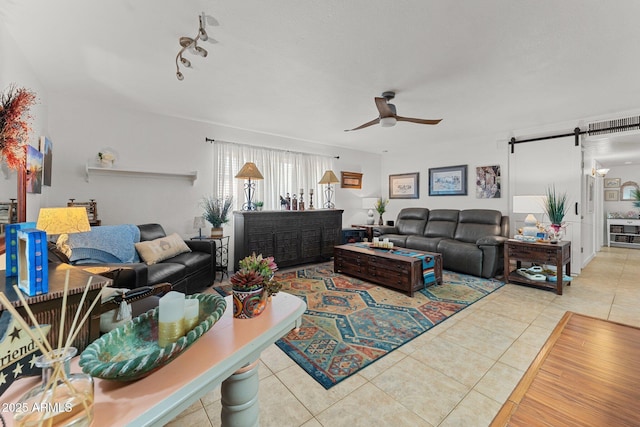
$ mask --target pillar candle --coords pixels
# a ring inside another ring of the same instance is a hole
[[[189,299],[185,299],[185,316],[184,314],[185,322],[185,333],[189,331],[195,327],[198,323],[199,315],[199,303],[198,299],[193,298]]]
[[[171,291],[159,299],[158,326],[158,343],[161,348],[178,340],[177,339],[185,334],[184,325],[185,303],[185,297],[182,293]]]

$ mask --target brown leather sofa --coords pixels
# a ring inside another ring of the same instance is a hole
[[[459,210],[447,209],[405,208],[400,211],[394,226],[379,226],[374,228],[374,237],[387,238],[396,246],[425,251],[441,253],[443,257],[443,267],[449,270],[486,278],[490,278],[502,272],[504,243],[509,236],[509,219],[498,210],[477,209]]]

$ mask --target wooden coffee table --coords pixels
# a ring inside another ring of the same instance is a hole
[[[412,297],[415,291],[425,287],[422,264],[422,258],[395,254],[388,250],[382,250],[365,247],[361,244],[353,245],[349,244],[334,247],[334,271],[342,273],[384,286],[402,291]],[[436,284],[442,284],[442,254],[413,250],[406,250],[412,253],[419,253],[435,258],[434,271]],[[395,250],[405,250],[404,248],[395,248]]]

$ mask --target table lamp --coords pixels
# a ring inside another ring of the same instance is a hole
[[[202,241],[202,236],[201,229],[205,227],[206,227],[205,219],[201,216],[196,216],[198,217],[194,217],[193,226],[194,229],[198,229],[199,230],[199,234],[198,238]]]
[[[373,225],[374,223],[374,207],[377,201],[377,198],[363,198],[362,201],[362,207],[363,209],[367,209],[367,217],[366,224],[369,225]]]
[[[327,170],[319,182],[319,184],[327,184],[327,188],[325,189],[325,193],[326,201],[324,207],[328,209],[332,209],[336,206],[331,202],[332,196],[334,191],[331,184],[338,183],[339,181],[335,174],[332,170]]]
[[[59,235],[56,244],[57,249],[68,257],[71,257],[71,249],[68,244],[68,234],[75,233],[86,232],[91,230],[88,218],[86,207],[58,207],[56,208],[41,208],[39,212],[36,228],[45,232],[49,235]]]
[[[538,232],[537,226],[538,221],[534,215],[534,213],[544,213],[545,196],[541,195],[522,195],[522,196],[513,196],[513,213],[526,213],[528,214],[524,221],[525,227],[524,225],[522,234],[525,236],[535,237]]]
[[[244,190],[246,198],[246,202],[242,206],[242,210],[250,210],[248,211],[256,210],[256,206],[253,201],[253,197],[255,192],[255,182],[252,183],[252,180],[260,180],[265,179],[261,173],[253,162],[246,162],[238,173],[234,178],[241,179],[245,179],[249,181],[244,185]]]

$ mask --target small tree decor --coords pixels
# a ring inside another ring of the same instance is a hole
[[[24,148],[28,141],[31,129],[30,124],[31,117],[28,113],[29,108],[36,103],[36,95],[27,89],[23,88],[17,88],[12,84],[4,93],[0,93],[0,159],[4,159],[10,169],[17,169],[26,162],[26,151]]]
[[[268,297],[278,292],[282,285],[273,279],[274,275],[278,268],[273,257],[264,257],[254,254],[239,261],[239,270],[229,279],[232,285],[234,305],[234,317],[239,318],[250,318],[255,317],[262,313],[266,307],[267,296]]]
[[[551,223],[550,227],[554,234],[557,240],[560,240],[560,232],[563,227],[565,227],[563,220],[569,208],[567,198],[567,193],[558,194],[555,188],[555,184],[546,188],[546,201],[544,207],[545,211],[548,216]]]
[[[382,216],[386,211],[386,206],[388,205],[389,201],[388,199],[378,198],[375,205],[374,206],[375,210],[378,212],[379,216],[379,221],[378,225],[384,225]]]
[[[232,196],[228,196],[223,199],[222,198],[206,197],[202,200],[201,206],[204,210],[203,217],[212,224],[212,232],[211,237],[222,237],[222,232],[221,227],[229,221],[229,213],[231,209],[233,200]]]

